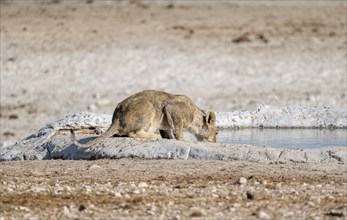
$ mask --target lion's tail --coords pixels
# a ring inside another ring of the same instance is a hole
[[[113,135],[118,131],[117,126],[111,125],[107,131],[93,140],[84,144],[79,143],[76,139],[74,130],[72,129],[70,129],[70,137],[74,144],[78,146],[78,147],[87,148],[88,148],[94,145],[99,143],[105,139]]]

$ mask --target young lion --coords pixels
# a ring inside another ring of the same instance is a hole
[[[135,94],[127,98],[118,104],[113,114],[112,123],[106,132],[95,139],[85,144],[79,144],[75,138],[73,130],[70,131],[75,144],[81,147],[90,147],[113,135],[118,136],[125,136],[137,138],[164,138],[182,140],[184,139],[183,130],[186,129],[195,136],[198,141],[203,141],[216,142],[217,130],[215,126],[215,114],[212,112],[205,112],[201,110],[187,97],[183,95],[174,95],[162,91],[146,90]]]

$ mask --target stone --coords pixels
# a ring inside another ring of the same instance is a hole
[[[144,182],[140,182],[138,185],[138,187],[143,188],[147,188],[148,186],[148,184]]]
[[[206,211],[202,208],[198,207],[192,207],[191,209],[190,207],[189,214],[190,212],[189,216],[192,217],[201,217],[205,215],[206,215]]]
[[[30,174],[31,176],[40,177],[45,175],[46,174],[38,171],[31,171]]]
[[[66,217],[70,217],[70,211],[68,207],[67,206],[63,206],[63,212]]]
[[[19,206],[19,210],[27,212],[31,211],[30,210],[30,209],[24,206]]]
[[[234,182],[237,184],[242,185],[246,185],[247,183],[247,179],[245,177],[241,177],[239,178]]]
[[[122,197],[122,194],[118,192],[115,192],[114,195],[116,197],[120,197],[118,198]]]
[[[102,169],[102,167],[98,165],[94,164],[95,165],[91,165],[89,168],[89,170],[98,169]]]
[[[344,215],[343,211],[334,209],[332,209],[330,210],[324,214],[328,216],[339,217],[344,217]]]
[[[271,219],[271,217],[269,216],[270,215],[265,212],[264,211],[260,211],[259,214],[259,219]]]

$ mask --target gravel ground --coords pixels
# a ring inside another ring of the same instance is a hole
[[[139,218],[158,219],[185,219],[189,217],[199,217],[211,219],[344,219],[347,215],[347,187],[346,164],[331,165],[327,164],[264,164],[237,162],[206,161],[192,160],[154,160],[123,159],[119,160],[73,161],[52,160],[48,161],[28,161],[6,162],[1,163],[0,176],[0,219],[7,219],[91,219]]]
[[[313,4],[303,1],[243,3],[238,1],[225,2],[199,1],[168,2],[136,1],[95,1],[91,4],[81,1],[62,1],[58,4],[36,4],[32,1],[1,1],[1,113],[0,117],[1,133],[1,141],[13,141],[31,134],[50,121],[54,121],[66,114],[82,111],[111,114],[118,102],[138,91],[146,89],[156,89],[189,96],[202,109],[215,111],[250,110],[262,104],[278,106],[296,104],[345,108],[347,96],[346,73],[346,52],[347,48],[346,29],[346,5],[345,1],[322,2]]]

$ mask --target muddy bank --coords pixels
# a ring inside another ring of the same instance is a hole
[[[79,112],[62,118],[55,122],[49,124],[30,136],[19,141],[13,145],[0,147],[0,160],[31,160],[54,159],[99,159],[110,158],[115,159],[135,157],[145,159],[190,159],[243,161],[265,163],[326,163],[330,162],[341,163],[346,163],[347,159],[346,147],[335,147],[312,149],[287,149],[246,145],[225,144],[217,143],[209,143],[156,139],[113,138],[109,138],[88,149],[78,147],[72,142],[69,131],[71,128],[81,134],[76,136],[83,142],[89,142],[98,133],[103,132],[110,126],[111,115],[100,115],[93,113]],[[309,127],[318,128],[346,128],[346,111],[326,108],[306,108],[299,106],[290,106],[281,108],[268,106],[261,106],[254,111],[235,112],[217,114],[217,124],[218,128],[243,127],[298,127],[299,123],[305,128]]]

